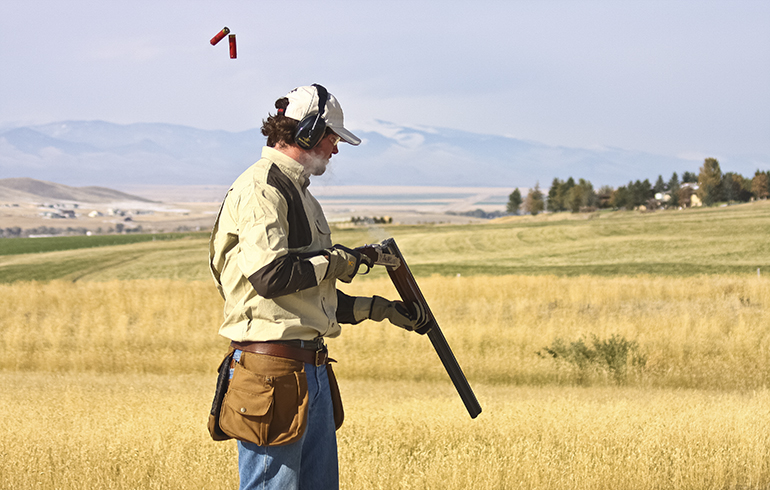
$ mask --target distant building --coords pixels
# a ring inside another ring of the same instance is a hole
[[[663,203],[668,203],[671,199],[671,195],[667,193],[656,193],[655,195],[655,199],[660,202]]]
[[[52,219],[75,219],[76,217],[75,211],[71,209],[59,209],[54,211],[44,210],[40,213],[41,217]]]
[[[697,194],[692,194],[690,198],[690,206],[693,207],[699,207],[703,206],[703,202],[702,201],[698,196]]]

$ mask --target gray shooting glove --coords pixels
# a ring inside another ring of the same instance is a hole
[[[427,315],[419,303],[412,303],[415,313],[413,316],[402,301],[390,301],[384,298],[377,296],[372,297],[368,317],[373,320],[380,321],[387,318],[392,324],[410,331],[418,330],[423,327],[428,323]]]
[[[329,260],[329,265],[325,277],[328,278],[332,277],[337,278],[346,283],[350,283],[362,264],[371,268],[374,262],[367,256],[355,250],[350,249],[341,245],[335,245],[325,251],[326,255]]]

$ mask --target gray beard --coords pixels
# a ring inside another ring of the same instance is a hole
[[[312,155],[306,155],[303,161],[303,165],[307,176],[311,175],[318,176],[322,175],[325,173],[327,166],[329,162],[329,159],[318,156]]]

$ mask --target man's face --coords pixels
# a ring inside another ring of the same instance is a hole
[[[303,163],[310,175],[320,176],[324,173],[330,160],[333,155],[338,153],[337,145],[340,141],[340,137],[333,133],[331,133],[323,138],[313,149],[308,152],[306,161]]]

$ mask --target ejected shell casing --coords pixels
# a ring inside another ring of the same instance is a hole
[[[225,27],[210,40],[211,45],[215,45],[220,41],[227,35],[231,32],[230,31],[228,27]]]
[[[235,34],[231,34],[227,37],[229,37],[229,44],[230,58],[232,59],[236,59],[237,55],[236,42]]]

